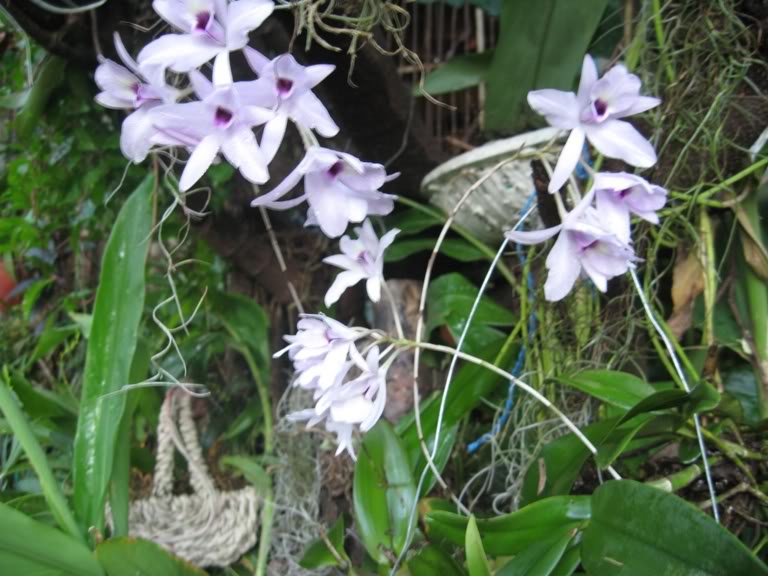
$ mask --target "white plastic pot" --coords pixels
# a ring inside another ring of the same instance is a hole
[[[558,139],[557,145],[549,146],[544,155],[554,166],[561,149],[563,132],[554,128],[546,128],[505,139],[493,141],[456,157],[434,169],[422,180],[421,193],[428,198],[430,203],[449,213],[468,189],[502,160],[522,151],[526,157],[509,162],[487,179],[470,197],[457,214],[456,221],[485,242],[496,242],[501,239],[504,231],[510,229],[517,221],[529,197],[534,190],[530,152],[545,149],[553,140]],[[538,226],[537,217],[528,219],[529,226]]]

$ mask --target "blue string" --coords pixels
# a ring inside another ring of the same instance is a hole
[[[493,425],[491,430],[469,444],[467,448],[468,453],[472,454],[491,441],[500,431],[508,420],[515,403],[516,395],[516,386],[514,381],[510,381],[507,396],[502,413]],[[518,377],[524,369],[527,349],[525,342],[520,348],[514,365],[511,372],[513,376]],[[537,317],[532,307],[528,320],[528,336],[530,342],[537,328]],[[529,302],[533,302],[534,294],[534,280],[533,275],[530,271],[527,276],[528,296]],[[516,252],[522,268],[526,263],[526,256],[522,244],[516,244]],[[536,197],[535,189],[528,198],[520,213],[525,214],[531,207]],[[523,223],[520,228],[525,228]]]

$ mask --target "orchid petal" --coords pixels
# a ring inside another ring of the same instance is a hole
[[[527,96],[527,100],[530,106],[539,114],[545,117],[550,125],[557,128],[568,129],[575,128],[579,123],[579,107],[575,93],[551,89],[544,89],[529,92]]]
[[[127,50],[118,32],[113,33],[114,44],[118,55],[126,67],[132,72],[137,75],[141,75],[138,65],[136,62]]]
[[[230,60],[228,51],[221,51],[216,56],[214,60],[212,77],[214,86],[219,87],[230,86],[233,82],[233,77],[231,69]]]
[[[375,303],[379,302],[381,295],[381,277],[373,277],[367,279],[366,284],[366,288],[368,296],[371,301]]]
[[[585,138],[585,132],[579,127],[573,129],[564,146],[559,157],[548,187],[549,192],[553,193],[559,190],[566,182],[578,163],[582,155]]]
[[[600,124],[588,125],[584,127],[590,141],[600,153],[611,158],[621,159],[631,165],[643,168],[653,166],[657,159],[655,151],[651,143],[630,124],[620,120],[609,119]]]
[[[546,261],[546,266],[549,271],[544,287],[545,297],[547,301],[558,301],[562,299],[570,292],[579,276],[581,269],[581,264],[576,252],[577,248],[572,241],[571,236],[567,232],[560,235],[551,250]]]
[[[577,101],[582,108],[588,104],[590,99],[590,94],[592,86],[597,82],[598,76],[597,69],[593,58],[588,54],[586,54],[583,60],[580,80],[577,95]]]
[[[139,54],[138,59],[139,67],[143,74],[154,84],[159,84],[163,82],[165,69],[169,68],[178,73],[186,73],[206,63],[222,51],[222,47],[209,38],[204,36],[184,34],[169,34],[160,37],[144,47]]]
[[[263,68],[271,61],[267,57],[247,45],[243,50],[243,53],[249,65],[257,75],[261,76]]]
[[[631,237],[629,211],[626,203],[616,197],[613,191],[607,190],[597,190],[596,197],[596,201],[597,211],[600,216],[600,222],[620,240],[623,242],[628,243]]]
[[[188,75],[193,89],[197,97],[201,100],[208,98],[213,92],[214,88],[212,83],[198,70],[195,69],[190,71]]]
[[[337,275],[335,279],[325,296],[324,301],[326,307],[330,307],[338,301],[344,291],[364,279],[364,275],[357,272],[349,271],[343,271]]]
[[[282,142],[286,130],[287,122],[287,115],[279,114],[265,124],[262,135],[261,144],[262,151],[267,162],[271,162],[278,150]]]
[[[257,143],[256,138],[251,129],[243,126],[232,134],[228,134],[222,143],[222,151],[227,160],[250,182],[258,184],[262,184],[269,180],[269,174],[267,168],[267,163]]]
[[[180,191],[184,192],[188,190],[202,177],[213,162],[219,152],[220,146],[220,142],[218,134],[210,134],[204,138],[195,148],[189,158],[180,178],[179,187]]]
[[[272,13],[274,9],[274,4],[272,0],[237,0],[229,3],[226,19],[226,42],[228,50],[236,50],[244,48],[248,43],[249,32],[259,27]]]
[[[563,225],[559,225],[545,229],[529,231],[507,231],[504,236],[511,241],[519,244],[528,245],[538,244],[547,240],[553,237],[561,231]]]

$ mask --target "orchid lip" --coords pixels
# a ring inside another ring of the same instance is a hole
[[[295,83],[291,80],[286,78],[277,78],[276,84],[277,90],[279,95],[284,97],[288,95],[291,91]]]
[[[207,30],[211,18],[211,14],[208,10],[195,14],[196,21],[195,26],[195,30],[203,32]]]
[[[594,101],[594,108],[596,113],[598,117],[602,117],[607,113],[608,104],[599,98]]]
[[[336,177],[342,172],[343,168],[343,162],[341,161],[336,161],[328,170],[328,174],[333,177],[335,178]]]
[[[218,127],[227,127],[232,121],[233,117],[233,113],[229,110],[225,108],[221,107],[217,107],[215,112],[214,119],[214,124]]]

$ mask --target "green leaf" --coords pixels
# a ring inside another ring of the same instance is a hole
[[[89,549],[80,541],[35,520],[5,504],[0,504],[0,565],[3,574],[23,576],[102,576],[103,572],[99,564],[94,558]]]
[[[555,568],[551,573],[550,576],[571,576],[581,564],[581,533],[579,533],[573,541],[574,543],[566,550],[561,559]]]
[[[477,519],[477,525],[486,553],[491,557],[517,555],[535,543],[557,535],[564,535],[575,529],[583,527],[590,518],[590,496],[556,496],[530,504],[513,513],[489,519]],[[428,511],[424,517],[428,536],[443,538],[458,545],[463,545],[468,521],[467,517],[445,511]]]
[[[416,239],[408,239],[396,241],[385,253],[385,262],[391,263],[402,260],[414,254],[421,252],[432,251],[436,242],[436,238],[420,238]],[[462,239],[454,238],[447,238],[442,243],[440,247],[440,253],[461,262],[470,262],[487,259],[486,255],[474,246]]]
[[[249,483],[256,488],[261,494],[267,494],[271,489],[271,480],[269,475],[259,463],[253,457],[239,456],[225,456],[219,461],[223,466],[227,466],[235,469],[242,473]]]
[[[141,396],[148,389],[138,389],[128,394],[125,409],[122,416],[116,439],[112,474],[110,484],[110,504],[113,522],[112,537],[128,536],[130,465],[130,460],[133,418]],[[145,380],[151,360],[151,353],[147,344],[139,339],[132,361],[129,376],[129,383],[138,383]]]
[[[74,491],[74,505],[79,521],[86,530],[93,526],[100,530],[103,526],[104,502],[112,470],[117,434],[125,404],[125,394],[116,392],[129,383],[130,366],[136,348],[138,328],[143,310],[145,290],[145,264],[152,218],[150,200],[153,188],[153,178],[149,175],[126,201],[115,222],[105,249],[93,312],[93,321],[87,352],[77,433],[75,439],[73,461]]]
[[[9,378],[7,367],[4,367],[2,377],[0,381],[0,410],[8,421],[15,437],[22,447],[38,478],[44,496],[53,516],[61,528],[74,538],[84,540],[72,515],[67,502],[52,471],[45,454],[27,418],[13,396],[8,384]]]
[[[103,567],[108,576],[207,576],[204,571],[177,557],[168,552],[155,543],[135,538],[124,537],[108,540],[98,545],[95,552],[96,557]]]
[[[725,373],[723,380],[723,386],[726,392],[736,399],[739,403],[741,407],[741,412],[745,423],[750,426],[755,426],[761,421],[760,410],[760,384],[756,379],[754,371],[749,368],[738,368]]]
[[[569,531],[564,534],[559,534],[553,537],[547,538],[539,542],[534,543],[508,563],[503,568],[497,572],[496,576],[550,576],[558,565],[574,535],[573,531]]]
[[[454,576],[465,576],[465,572],[454,558],[436,546],[430,545],[422,549],[416,554],[408,560],[407,565],[410,574],[414,576],[425,575]]]
[[[685,391],[678,389],[661,390],[644,399],[631,408],[620,420],[619,424],[626,422],[640,414],[664,410],[679,407],[689,401],[689,395]]]
[[[445,405],[440,443],[435,460],[439,471],[446,464],[455,440],[457,424],[504,380],[496,374],[480,366],[473,364],[465,364],[458,369],[448,392]],[[401,439],[413,467],[414,475],[418,477],[426,465],[426,460],[421,451],[415,419],[412,412],[408,419],[402,419],[398,427]],[[441,393],[436,393],[422,405],[421,414],[422,428],[427,446],[433,445],[440,408]],[[517,353],[517,346],[504,346],[504,338],[500,338],[475,355],[500,366],[510,368]],[[427,494],[436,480],[430,471],[424,484],[422,495]]]
[[[22,309],[23,317],[28,322],[33,308],[37,302],[44,289],[54,281],[54,278],[45,278],[33,282],[24,292],[22,304]]]
[[[469,518],[465,535],[465,546],[466,560],[469,576],[491,576],[490,567],[483,546],[477,526],[475,517],[472,514]]]
[[[484,81],[491,69],[493,58],[493,50],[484,52],[464,54],[454,57],[427,74],[424,84],[424,90],[429,94],[434,96],[477,86]],[[414,95],[421,95],[422,93],[417,84],[414,88]]]
[[[398,228],[400,231],[398,238],[419,234],[427,229],[443,224],[445,220],[432,213],[428,213],[414,208],[409,209],[397,212],[387,217],[385,221],[387,225],[387,229]]]
[[[11,373],[9,382],[14,392],[22,404],[25,411],[31,419],[38,419],[68,417],[76,417],[78,412],[77,404],[68,398],[47,389],[35,387],[19,373]]]
[[[561,383],[577,389],[606,403],[626,410],[630,409],[642,400],[656,392],[653,386],[637,376],[622,372],[603,370],[587,370],[568,376],[555,379]]]
[[[427,322],[426,331],[429,335],[437,326],[446,326],[455,340],[459,339],[479,290],[475,285],[461,274],[452,273],[436,278],[429,287],[427,298]],[[471,329],[468,333],[463,347],[466,352],[475,355],[493,342],[498,340],[504,335],[494,326],[510,326],[515,324],[517,319],[511,311],[497,304],[487,297],[482,297],[476,310]]]
[[[586,461],[592,454],[575,435],[571,433],[563,436],[548,444],[543,448],[538,458],[530,466],[525,475],[522,491],[522,503],[526,504],[546,497],[568,493]],[[587,438],[595,445],[599,445],[617,425],[618,420],[614,418],[598,422],[586,427],[582,431]]]
[[[655,415],[645,414],[621,426],[619,426],[611,432],[605,440],[598,445],[598,452],[596,456],[596,461],[599,467],[604,469],[611,465],[627,448],[630,443],[641,430],[650,422],[656,418]]]
[[[768,569],[732,534],[694,506],[674,495],[633,481],[610,481],[599,487],[593,495],[592,519],[585,531],[582,546],[582,562],[589,574],[596,576],[644,576],[651,574],[685,576],[729,576],[739,574],[755,576],[768,574]]]
[[[344,517],[340,516],[335,523],[327,535],[327,539],[333,548],[333,552],[329,547],[327,543],[323,539],[319,539],[310,545],[299,562],[300,567],[310,570],[331,566],[342,566],[337,557],[343,561],[348,563],[348,558],[344,549],[344,538],[345,534]]]
[[[401,552],[405,542],[411,508],[416,497],[416,491],[411,472],[411,464],[400,440],[387,421],[380,420],[364,437],[355,468],[353,483],[353,504],[357,530],[368,553],[378,564],[388,564],[388,557],[396,556]]]
[[[709,411],[713,410],[719,406],[721,399],[720,393],[708,382],[703,380],[690,391],[689,398],[691,402],[690,410],[696,413]]]
[[[501,29],[492,64],[487,79],[486,126],[489,130],[518,129],[525,125],[526,98],[529,91],[541,88],[572,90],[584,56],[607,4],[607,0],[539,0],[533,10],[528,2],[510,1],[502,3]]]
[[[269,347],[269,319],[261,306],[254,300],[239,294],[216,291],[211,291],[208,296],[213,311],[219,318],[235,341],[246,346],[254,355],[262,381],[266,383],[270,382],[271,353]]]

